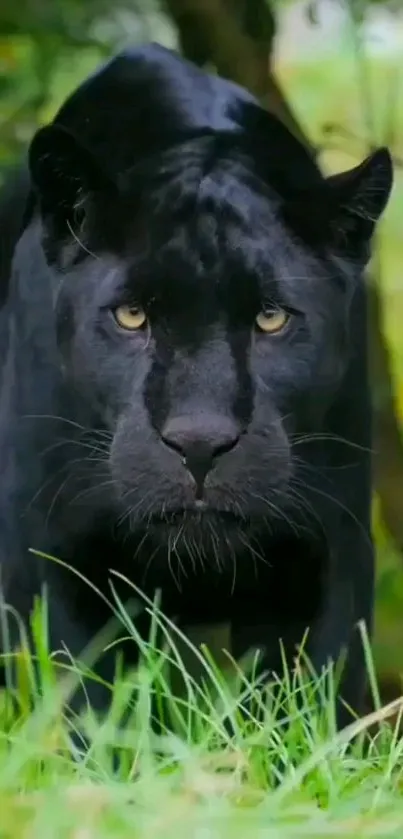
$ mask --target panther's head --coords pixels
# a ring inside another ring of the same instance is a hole
[[[225,126],[180,131],[161,124],[164,139],[124,166],[118,162],[119,119],[99,131],[110,132],[108,155],[98,155],[85,136],[85,119],[70,131],[58,121],[38,133],[31,146],[30,163],[42,243],[55,287],[55,322],[62,374],[76,421],[104,436],[93,465],[94,486],[104,476],[111,508],[130,533],[146,532],[158,544],[170,539],[179,553],[189,542],[237,549],[252,528],[256,531],[281,518],[291,498],[301,436],[320,431],[326,412],[336,397],[349,359],[349,306],[368,257],[372,230],[388,199],[392,179],[389,152],[381,149],[352,171],[325,180],[308,156],[276,121],[222,80],[216,80],[229,113],[237,111],[235,131]],[[221,107],[216,87],[204,83],[204,93],[195,87],[188,109]],[[149,103],[149,118],[158,119],[158,102],[164,101],[164,72],[160,69],[160,94]],[[186,80],[190,65],[174,57],[176,71]],[[142,130],[137,122],[132,135]]]

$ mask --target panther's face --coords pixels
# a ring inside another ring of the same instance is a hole
[[[298,446],[303,438],[321,430],[324,415],[337,394],[349,358],[349,306],[357,276],[351,265],[362,258],[369,236],[365,219],[353,216],[355,195],[365,196],[383,168],[388,169],[388,157],[375,159],[341,183],[324,182],[322,196],[306,194],[298,213],[256,173],[253,158],[230,149],[220,154],[213,138],[197,139],[154,156],[115,185],[84,190],[70,215],[55,209],[48,181],[38,175],[45,251],[55,277],[55,319],[64,383],[71,396],[74,418],[87,427],[96,427],[103,441],[93,465],[92,484],[105,481],[110,507],[128,533],[146,533],[158,545],[168,543],[179,552],[191,545],[219,550],[241,548],[251,531],[258,532],[288,518],[305,476]]]

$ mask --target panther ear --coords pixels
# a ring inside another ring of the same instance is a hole
[[[327,183],[330,188],[330,223],[333,240],[338,250],[347,255],[366,263],[370,255],[370,242],[376,226],[387,205],[393,183],[393,166],[390,152],[385,148],[380,148],[368,157],[358,166],[351,170],[327,178]]]
[[[86,199],[95,193],[99,193],[111,188],[112,183],[101,170],[92,154],[78,142],[75,136],[61,126],[53,124],[40,129],[33,138],[29,151],[29,166],[32,184],[38,199],[43,216],[52,218],[54,222],[61,220],[65,223],[76,221],[85,214]]]

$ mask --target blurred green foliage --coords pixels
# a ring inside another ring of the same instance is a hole
[[[113,6],[106,0],[2,0],[0,11],[0,180],[10,164],[19,160],[36,127],[50,118],[67,94],[111,52],[123,46],[153,38],[169,46],[177,44],[175,30],[154,0],[121,0]],[[284,90],[309,137],[322,148],[322,164],[329,171],[351,166],[368,152],[369,147],[377,143],[389,143],[397,163],[403,160],[403,95],[402,56],[385,53],[359,64],[353,42],[348,36],[339,54],[317,59],[312,55],[292,64],[281,64],[276,68]],[[383,223],[379,243],[382,291],[386,301],[385,329],[392,350],[394,374],[398,383],[399,408],[403,419],[403,284],[401,280],[401,267],[403,263],[403,172],[398,168],[393,196]],[[375,653],[382,672],[403,670],[403,560],[394,554],[380,525],[375,510],[375,525],[378,547],[378,597]],[[351,17],[355,24],[368,4],[363,0],[350,0]],[[317,2],[308,5],[307,14],[315,21]],[[278,1],[272,5],[275,11],[285,4]]]
[[[68,92],[103,59],[116,49],[150,39],[161,40],[167,45],[175,45],[175,31],[154,0],[121,0],[114,6],[105,0],[2,0],[0,11],[0,172],[22,152],[37,125],[49,118]]]

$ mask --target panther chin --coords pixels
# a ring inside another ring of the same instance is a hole
[[[150,515],[148,521],[152,526],[181,527],[192,526],[201,530],[206,526],[214,524],[224,526],[244,527],[247,521],[246,517],[231,510],[217,508],[211,505],[206,501],[198,498],[191,506],[163,509]]]
[[[200,557],[216,556],[218,551],[232,554],[245,547],[245,541],[251,525],[247,517],[230,510],[217,509],[203,500],[196,500],[192,506],[154,512],[148,519],[147,526],[147,534],[154,541],[166,546],[169,551],[173,550],[179,554],[187,553],[200,555]]]

